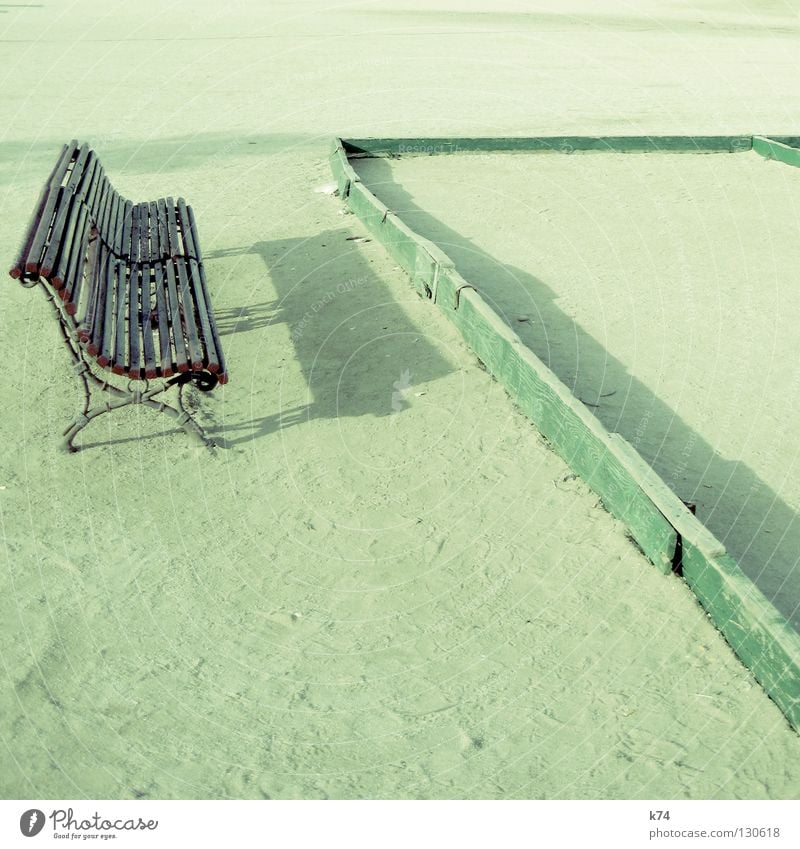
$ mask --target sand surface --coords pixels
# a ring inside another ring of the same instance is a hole
[[[776,3],[754,19],[751,4],[728,13],[718,4],[609,5],[503,4],[486,16],[475,3],[409,4],[232,3],[207,9],[190,3],[98,6],[82,2],[1,11],[0,243],[9,259],[58,145],[73,134],[93,142],[119,190],[135,199],[184,194],[195,209],[232,382],[197,402],[199,419],[222,445],[211,458],[146,410],[101,419],[88,428],[77,456],[59,452],[59,433],[77,411],[78,394],[45,299],[8,281],[0,289],[3,415],[0,419],[0,658],[0,796],[44,798],[303,797],[792,798],[800,791],[799,738],[724,643],[680,580],[658,576],[592,495],[545,446],[436,311],[419,299],[379,245],[350,240],[361,228],[326,191],[329,133],[364,135],[628,131],[792,131],[800,94],[787,72],[797,46],[797,20]]]
[[[518,334],[610,430],[630,440],[684,501],[696,504],[697,514],[783,613],[800,627],[800,447],[795,436],[800,428],[800,334],[796,328],[800,310],[800,169],[748,155],[459,155],[356,162],[365,182],[410,226],[442,246]]]

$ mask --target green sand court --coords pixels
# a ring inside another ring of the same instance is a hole
[[[800,429],[798,336],[796,326],[800,297],[792,282],[800,262],[800,170],[750,153],[605,153],[601,150],[586,154],[470,153],[352,160],[363,181],[403,222],[447,252],[464,278],[475,286],[514,332],[611,431],[622,434],[716,536],[787,619],[800,625],[800,520],[800,448],[793,436]],[[485,227],[487,217],[503,226]]]
[[[144,409],[106,417],[87,428],[76,456],[59,452],[60,431],[75,414],[77,389],[45,299],[6,280],[0,290],[3,415],[0,419],[0,604],[0,794],[6,798],[796,798],[800,789],[800,740],[679,580],[659,573],[483,369],[451,324],[415,292],[404,273],[332,192],[328,157],[330,136],[702,133],[795,132],[800,93],[792,73],[799,23],[775,5],[758,20],[747,3],[728,13],[708,3],[701,16],[682,4],[651,2],[635,15],[625,4],[540,3],[533,14],[506,2],[487,15],[471,2],[348,5],[239,3],[207,10],[191,3],[98,9],[84,0],[0,14],[3,51],[0,147],[0,242],[11,255],[59,145],[73,136],[91,140],[119,191],[130,197],[186,196],[195,208],[212,298],[232,379],[209,398],[193,396],[199,422],[221,445],[212,458]],[[486,218],[468,237],[488,238],[506,227]],[[671,379],[688,380],[684,364]]]

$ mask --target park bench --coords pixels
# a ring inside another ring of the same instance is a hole
[[[83,411],[64,432],[67,448],[74,452],[74,437],[95,417],[131,404],[141,404],[171,416],[186,432],[205,444],[211,444],[184,406],[181,391],[190,382],[204,392],[228,381],[228,376],[210,302],[193,212],[183,199],[162,198],[156,201],[135,204],[121,196],[111,185],[95,152],[74,140],[65,145],[40,196],[10,275],[27,287],[41,286],[54,306],[63,337],[84,390]],[[157,396],[177,385],[176,408],[164,403]],[[106,400],[93,405],[92,391],[100,392]]]

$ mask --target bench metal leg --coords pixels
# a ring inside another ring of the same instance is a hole
[[[130,392],[119,391],[116,387],[109,385],[105,388],[118,396],[113,400],[107,401],[104,405],[86,409],[64,433],[67,449],[72,452],[77,451],[73,442],[78,433],[82,430],[93,420],[99,416],[117,409],[134,404],[140,404],[151,408],[170,416],[188,434],[200,443],[210,447],[214,447],[214,442],[207,438],[204,432],[187,411],[180,404],[180,410],[175,408],[164,402],[154,400],[152,396],[159,394],[167,390],[169,386],[160,386],[145,392],[138,391]]]
[[[74,439],[90,422],[99,416],[129,405],[139,404],[168,415],[190,436],[199,443],[211,448],[215,447],[215,443],[205,435],[204,431],[184,407],[182,395],[184,384],[178,384],[176,408],[155,398],[172,387],[172,382],[165,381],[150,389],[147,381],[130,381],[127,389],[123,389],[110,383],[93,372],[89,361],[85,358],[79,342],[62,315],[62,310],[50,290],[42,284],[43,289],[56,311],[63,340],[70,353],[76,375],[82,383],[84,398],[82,412],[64,432],[66,447],[71,453],[78,450],[74,445]],[[92,388],[111,397],[102,404],[92,405]],[[131,390],[131,385],[144,386]]]

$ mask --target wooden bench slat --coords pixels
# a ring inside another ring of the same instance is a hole
[[[141,216],[140,239],[140,260],[143,262],[151,260],[151,246],[152,224],[150,219],[151,205],[149,202],[141,203]]]
[[[79,210],[66,270],[64,276],[66,282],[64,287],[61,291],[61,296],[68,305],[76,302],[75,293],[80,289],[84,276],[84,266],[89,246],[90,230],[88,218],[88,211],[85,206],[81,206]]]
[[[98,233],[101,239],[106,239],[106,233],[103,228],[102,223],[110,194],[113,190],[108,179],[104,177],[101,181],[95,198],[95,202],[91,208],[92,215],[94,226]]]
[[[61,294],[67,305],[67,311],[71,312],[76,309],[84,277],[84,264],[87,256],[90,231],[92,225],[87,200],[95,196],[102,174],[102,168],[92,152],[87,161],[87,168],[78,188],[78,192],[73,199],[69,222],[62,238],[63,243],[51,283],[57,289],[63,288]]]
[[[150,250],[149,258],[151,262],[156,262],[161,259],[160,232],[158,210],[158,206],[156,201],[149,202],[149,228]]]
[[[50,179],[49,188],[42,212],[29,247],[25,267],[25,274],[39,274],[39,267],[48,234],[50,230],[55,209],[61,193],[60,189],[63,179],[76,151],[78,143],[73,139],[68,145]]]
[[[175,350],[175,359],[177,371],[182,372],[189,371],[189,358],[186,347],[183,322],[181,315],[180,304],[176,282],[175,267],[173,261],[166,261],[165,266],[168,298],[170,326],[172,330],[172,339]]]
[[[98,160],[90,182],[85,193],[85,203],[92,213],[92,218],[96,217],[94,211],[103,185],[108,181],[102,165]]]
[[[190,215],[191,211],[187,206],[184,198],[179,198],[177,204],[177,210],[183,241],[184,253],[187,258],[200,259],[192,231]]]
[[[140,205],[137,204],[132,207],[132,219],[130,241],[130,245],[127,249],[123,248],[126,252],[132,263],[137,263],[139,259],[140,240],[139,236],[140,222]]]
[[[116,194],[110,180],[106,177],[104,177],[95,196],[94,202],[91,206],[92,214],[94,225],[100,238],[107,244],[110,240],[111,230],[111,213],[114,207],[114,198]]]
[[[166,377],[172,376],[174,372],[174,361],[171,343],[171,337],[167,296],[163,266],[159,263],[154,268],[155,286],[157,310],[157,323],[159,342],[159,354],[161,374]]]
[[[182,258],[176,261],[176,265],[180,289],[180,297],[185,331],[188,342],[188,349],[192,370],[197,371],[203,370],[206,364],[198,330],[197,313],[193,290],[190,284],[186,261]]]
[[[87,165],[90,160],[91,151],[88,144],[84,143],[79,148],[65,184],[65,188],[73,195],[77,193],[85,175]]]
[[[212,344],[207,344],[209,363],[208,367],[210,372],[219,374],[220,383],[227,383],[227,375],[222,347],[217,326],[211,307],[204,267],[200,250],[197,226],[192,207],[188,207],[189,229],[194,243],[197,256],[198,275],[195,279],[199,284],[197,295],[198,305],[203,304],[210,334],[206,339],[212,342],[216,356],[212,356]]]
[[[172,259],[176,259],[182,255],[182,251],[179,237],[174,203],[172,198],[168,197],[166,201],[167,226],[169,250],[169,255]]]
[[[116,309],[116,297],[119,290],[119,277],[124,274],[124,265],[114,257],[109,261],[106,277],[106,285],[104,293],[102,315],[99,329],[100,335],[100,343],[97,361],[100,366],[106,368],[110,365],[114,349],[113,345],[114,337]]]
[[[83,144],[79,149],[75,160],[65,174],[67,183],[60,189],[53,224],[47,238],[45,252],[40,264],[39,275],[49,278],[54,270],[59,255],[63,250],[65,241],[64,232],[70,221],[75,206],[81,202],[75,198],[78,188],[83,181],[86,167],[90,154],[89,144]]]
[[[90,155],[83,177],[77,189],[76,194],[82,203],[91,209],[92,204],[98,188],[104,176],[102,166],[93,151]]]
[[[48,238],[45,252],[40,265],[40,276],[50,278],[57,266],[59,257],[64,254],[70,243],[70,226],[74,224],[77,213],[77,208],[84,199],[79,193],[80,186],[85,184],[88,169],[93,172],[93,160],[88,144],[83,144],[78,151],[77,158],[73,164],[65,185],[61,191],[55,220]],[[55,288],[60,288],[64,281],[56,275],[51,282]]]
[[[111,196],[111,202],[109,206],[108,213],[105,225],[106,233],[100,237],[109,250],[113,250],[113,244],[116,225],[120,204],[124,203],[118,193],[114,190]]]
[[[117,206],[116,216],[112,226],[111,235],[111,249],[116,256],[120,256],[123,235],[125,218],[126,214],[127,202],[120,196]]]
[[[95,326],[98,322],[100,306],[103,301],[103,289],[106,278],[106,268],[108,260],[108,250],[104,243],[96,241],[93,248],[94,254],[89,250],[93,260],[90,264],[88,272],[88,288],[81,312],[82,318],[79,328],[79,340],[89,343],[89,352],[95,357],[99,350],[97,346],[91,344],[94,334]]]
[[[72,168],[66,181],[65,186],[75,193],[79,186],[87,164],[90,160],[92,153],[89,144],[85,142],[77,146],[76,152],[73,159]]]
[[[89,225],[86,213],[86,207],[80,203],[75,205],[64,232],[62,248],[59,254],[56,266],[50,281],[54,289],[61,290],[62,297],[67,301],[74,282],[69,279],[68,272],[73,255],[73,251],[78,250],[82,241],[83,232]]]
[[[54,211],[55,215],[52,224],[51,231],[46,241],[43,255],[39,263],[39,275],[48,279],[51,275],[62,243],[63,232],[73,201],[73,195],[62,186],[57,193],[58,197]]]
[[[121,262],[117,267],[115,304],[113,357],[112,362],[112,372],[119,375],[125,372],[125,358],[127,351],[126,329],[127,319],[127,289],[129,269]]]
[[[88,193],[89,188],[92,181],[95,177],[99,164],[99,160],[94,151],[90,149],[87,158],[80,181],[76,187],[74,193],[82,195],[85,200]]]
[[[141,331],[144,362],[144,375],[147,380],[157,377],[157,371],[153,333],[153,288],[152,267],[148,262],[142,265],[141,284]]]
[[[52,170],[41,190],[35,206],[32,220],[23,236],[13,265],[9,273],[12,278],[19,279],[25,272],[26,264],[33,242],[42,219],[44,211],[51,189],[51,185],[69,149],[69,145],[65,143],[62,147],[61,153]]]
[[[68,311],[73,310],[79,325],[79,340],[90,343],[93,328],[96,320],[97,304],[103,286],[105,262],[108,255],[104,244],[96,239],[89,242],[86,267],[86,274],[82,276],[82,282],[74,298],[74,303],[68,304]],[[97,351],[93,350],[91,354],[96,355]]]
[[[62,246],[50,281],[55,289],[60,289],[67,284],[70,290],[76,281],[69,281],[68,273],[73,250],[77,249],[81,243],[83,229],[91,226],[87,216],[88,211],[81,194],[73,199],[70,215],[62,236]]]
[[[195,259],[190,259],[188,263],[189,269],[189,282],[197,309],[201,339],[204,351],[204,365],[210,373],[219,373],[221,366],[217,343],[215,337],[215,329],[212,325],[211,317],[209,312],[201,278],[201,266]]]
[[[167,258],[170,252],[169,243],[168,226],[166,206],[166,201],[163,197],[157,201],[158,215],[158,227],[160,254],[161,259]]]
[[[105,244],[100,244],[101,252],[94,277],[93,300],[85,315],[84,326],[87,332],[85,340],[87,351],[93,356],[97,357],[100,353],[106,326],[107,302],[110,296],[110,290],[113,285],[113,258]]]
[[[141,295],[141,269],[137,264],[133,264],[130,270],[128,292],[128,320],[127,324],[128,344],[128,353],[127,372],[130,379],[139,379],[141,375],[140,355],[141,351],[140,334],[140,319],[139,310]]]
[[[122,235],[117,255],[126,257],[129,255],[131,232],[133,221],[133,202],[126,200],[124,209],[124,213]]]

